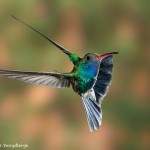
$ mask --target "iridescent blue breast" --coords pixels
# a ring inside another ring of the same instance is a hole
[[[88,91],[90,89],[91,89],[94,84],[96,80],[97,75],[99,70],[100,61],[94,60],[86,63],[84,63],[80,64],[78,72],[78,77],[77,75],[78,82],[77,89],[78,89],[80,93],[84,93]]]

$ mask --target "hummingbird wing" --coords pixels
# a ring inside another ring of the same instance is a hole
[[[4,76],[8,78],[20,80],[28,83],[36,84],[40,85],[49,86],[57,88],[65,88],[70,86],[70,81],[69,77],[62,73],[48,72],[26,72],[20,71],[4,70],[0,70],[0,76]]]
[[[112,79],[113,63],[112,61],[113,55],[111,55],[103,59],[100,65],[99,72],[97,78],[97,79],[94,86],[94,90],[96,97],[97,104],[98,102],[100,106],[101,104],[103,99],[106,95],[108,92],[109,86],[111,83]]]
[[[83,105],[85,110],[88,123],[90,131],[93,132],[94,130],[98,130],[101,124],[102,118],[102,113],[101,108],[97,102],[96,103],[96,98],[95,93],[93,89],[92,89],[87,92],[83,94],[82,95],[81,99],[82,98]]]

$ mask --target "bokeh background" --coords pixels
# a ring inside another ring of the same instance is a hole
[[[114,0],[110,1],[106,0],[85,0],[81,1],[77,0],[28,0],[24,1],[16,0],[11,1],[7,0],[0,0],[0,68],[27,71],[53,71],[55,70],[63,72],[71,71],[72,65],[67,57],[50,43],[26,27],[10,17],[11,14],[15,15],[53,39],[68,49],[82,57],[87,52],[102,53],[116,51],[120,53],[114,57],[114,71],[113,80],[109,93],[105,98],[102,105],[103,109],[103,122],[101,128],[96,132],[90,133],[82,104],[78,95],[74,93],[72,89],[56,89],[28,84],[18,81],[4,78],[0,78],[0,144],[6,143],[9,144],[29,144],[28,149],[35,150],[150,150],[150,2],[145,0]]]

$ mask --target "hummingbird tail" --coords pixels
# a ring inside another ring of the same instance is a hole
[[[92,100],[91,98],[87,99],[87,97],[85,98],[86,97],[82,97],[82,101],[85,109],[87,119],[90,131],[93,132],[94,130],[98,130],[101,124],[102,120],[102,113],[101,108],[96,101]]]

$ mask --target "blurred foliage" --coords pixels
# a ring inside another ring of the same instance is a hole
[[[57,0],[28,0],[24,1],[16,0],[11,1],[5,0],[0,0],[0,68],[7,69],[35,71],[51,71],[55,70],[66,72],[72,70],[72,65],[68,58],[51,44],[29,29],[10,17],[11,14],[15,15],[42,32],[73,52],[82,56],[88,52],[102,53],[114,51],[118,51],[119,55],[115,56],[114,61],[115,66],[113,80],[110,90],[103,103],[103,121],[102,126],[98,131],[91,134],[89,131],[84,112],[79,96],[70,89],[61,90],[31,85],[17,81],[4,78],[0,78],[0,144],[4,143],[13,144],[17,143],[21,144],[27,143],[32,150],[77,150],[92,150],[97,150],[101,149],[106,150],[150,150],[150,53],[150,2],[145,0],[114,0],[110,1],[100,0],[91,1],[67,0],[63,1]]]

